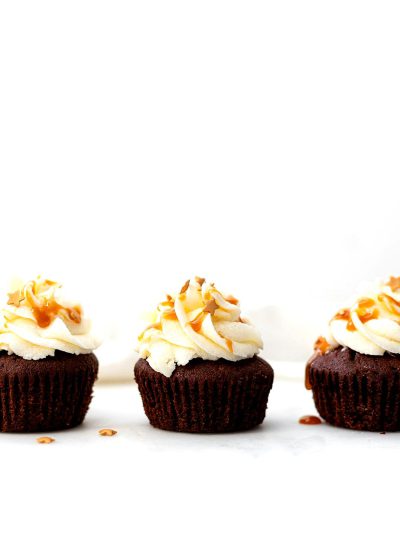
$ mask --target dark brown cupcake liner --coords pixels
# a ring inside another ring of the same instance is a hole
[[[63,352],[56,352],[56,356],[36,361],[26,360],[14,355],[0,354],[0,431],[5,432],[37,432],[52,431],[71,428],[81,424],[87,412],[92,396],[93,385],[98,373],[98,361],[94,354],[71,355]]]
[[[316,359],[310,366],[310,381],[312,388],[315,405],[321,417],[334,426],[343,427],[357,430],[380,431],[400,431],[400,360],[390,355],[379,357],[374,357],[362,355],[348,349],[340,348]]]
[[[177,367],[172,376],[168,378],[152,369],[146,360],[140,359],[135,366],[135,374],[146,415],[153,426],[162,429],[182,432],[205,433],[231,432],[250,429],[262,423],[265,417],[268,398],[273,381],[273,371],[270,365],[259,357],[235,362],[229,362],[225,360],[211,361],[195,359],[185,366]]]

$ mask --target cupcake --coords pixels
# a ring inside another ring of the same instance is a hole
[[[188,280],[176,296],[167,295],[165,300],[159,304],[154,315],[154,322],[147,327],[139,337],[139,353],[141,357],[135,365],[135,377],[138,384],[146,415],[153,426],[167,430],[186,432],[225,432],[245,430],[255,427],[264,421],[269,393],[273,382],[273,371],[270,365],[257,355],[262,347],[262,340],[256,328],[241,316],[238,300],[231,296],[226,296],[202,278],[197,277],[192,281]]]
[[[326,336],[318,338],[315,344],[315,352],[308,362],[306,370],[306,387],[312,390],[316,407],[320,415],[330,424],[351,429],[375,431],[400,431],[400,278],[392,277],[388,280],[364,289],[355,300],[336,314],[330,321]]]
[[[70,428],[82,423],[91,401],[93,386],[98,370],[98,360],[92,352],[99,344],[91,332],[91,323],[83,314],[81,306],[66,299],[59,284],[40,277],[25,284],[20,284],[8,295],[8,299],[1,309],[0,316],[0,428],[1,432],[32,432],[51,431]]]

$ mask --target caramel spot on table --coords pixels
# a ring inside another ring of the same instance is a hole
[[[36,438],[37,443],[42,444],[49,444],[55,441],[55,439],[50,437],[44,436],[46,437],[42,437]]]
[[[113,436],[118,433],[116,432],[118,431],[111,429],[102,429],[100,430],[99,431],[99,435],[102,436]]]
[[[301,424],[308,425],[314,425],[321,424],[322,422],[322,420],[317,416],[311,415],[307,415],[301,417],[298,422]]]

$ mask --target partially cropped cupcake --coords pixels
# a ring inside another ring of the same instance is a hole
[[[389,280],[375,284],[371,287],[365,288],[354,302],[341,310],[331,319],[326,336],[318,338],[315,347],[315,352],[307,364],[306,373],[306,387],[312,390],[317,410],[324,419],[332,425],[354,429],[374,431],[400,431],[400,278],[391,277]]]
[[[93,386],[98,370],[98,360],[92,351],[100,345],[91,332],[91,323],[83,314],[81,305],[67,301],[60,284],[40,277],[25,284],[20,284],[9,294],[6,302],[0,309],[0,430],[4,432],[29,432],[50,431],[70,428],[78,425],[83,421],[91,400]]]
[[[139,352],[141,357],[135,365],[135,376],[143,402],[145,412],[152,425],[161,429],[186,432],[224,432],[246,430],[260,424],[264,420],[269,393],[273,382],[273,371],[270,365],[257,355],[263,345],[260,335],[256,328],[241,316],[238,300],[231,296],[226,296],[202,278],[196,277],[192,282],[188,280],[177,295],[169,295],[159,305],[155,314],[154,323],[149,325],[139,337]]]

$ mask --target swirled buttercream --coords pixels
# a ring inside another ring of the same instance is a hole
[[[141,357],[146,358],[152,368],[168,377],[172,374],[177,365],[185,365],[194,358],[201,358],[207,360],[215,360],[222,358],[232,361],[236,361],[256,355],[263,346],[261,337],[257,329],[246,320],[242,318],[238,300],[231,296],[225,296],[212,284],[207,283],[204,279],[197,277],[193,280],[189,280],[185,283],[180,292],[173,296],[167,295],[166,299],[159,304],[154,315],[154,321],[140,334],[138,351]]]
[[[387,352],[400,355],[400,277],[392,277],[388,280],[381,281],[363,290],[355,300],[349,306],[342,309],[331,319],[326,336],[318,338],[315,347],[316,351],[324,353],[339,346],[347,347],[362,354],[374,356],[379,356]]]
[[[67,301],[59,283],[39,277],[19,286],[16,290],[8,294],[7,304],[3,305],[0,312],[0,349],[19,356],[25,359],[38,360],[50,356],[54,356],[56,350],[74,354],[89,353],[98,347],[100,343],[92,333],[91,321],[84,316],[81,305]]]

